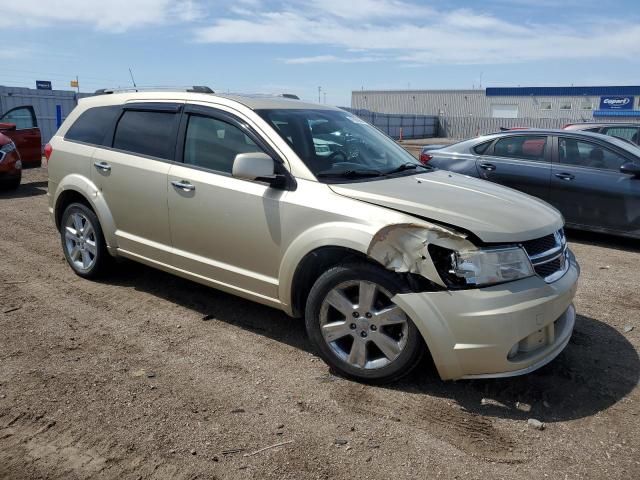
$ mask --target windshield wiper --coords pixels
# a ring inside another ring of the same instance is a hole
[[[369,169],[365,170],[338,170],[334,171],[330,170],[322,171],[316,174],[316,177],[321,178],[354,178],[373,177],[384,176],[385,174],[378,170]]]
[[[386,172],[386,174],[391,174],[400,172],[408,170],[414,170],[420,167],[426,169],[431,170],[434,168],[433,167],[421,164],[407,162],[390,171]]]

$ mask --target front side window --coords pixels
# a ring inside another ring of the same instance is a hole
[[[12,123],[16,125],[16,129],[28,129],[37,127],[37,122],[32,107],[19,107],[11,110],[1,117],[0,121],[4,123]]]
[[[175,140],[173,135],[177,114],[157,111],[146,111],[126,110],[119,120],[114,137],[113,147],[120,150],[165,159],[173,159]]]
[[[494,147],[494,155],[502,157],[506,157],[538,161],[545,161],[545,149],[547,140],[547,136],[526,136],[509,136],[498,140]]]
[[[594,143],[578,140],[571,138],[559,138],[559,148],[558,155],[559,163],[569,165],[597,168],[618,171],[621,165],[627,162],[627,159],[613,151]]]
[[[121,111],[121,106],[105,106],[91,108],[82,113],[69,129],[65,136],[65,139],[96,145],[107,145],[106,136],[116,118]]]
[[[387,176],[424,167],[410,154],[391,139],[369,124],[348,112],[333,110],[276,109],[257,111],[290,146],[319,180],[327,182],[338,178],[357,177],[361,179]]]
[[[215,118],[192,115],[188,121],[184,150],[184,163],[220,172],[231,173],[234,160],[237,154],[244,153],[263,152],[260,148],[246,135],[237,127],[229,123]]]

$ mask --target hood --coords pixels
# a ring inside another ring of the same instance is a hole
[[[563,218],[557,210],[539,199],[493,183],[442,170],[377,181],[330,185],[331,189],[338,194],[370,203],[390,208],[470,231],[484,242],[491,243],[516,242],[529,240],[547,235],[563,227]]]

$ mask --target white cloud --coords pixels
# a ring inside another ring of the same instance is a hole
[[[119,32],[134,28],[180,21],[192,21],[204,13],[198,2],[191,0],[50,0],[45,4],[40,0],[18,0],[5,2],[2,8],[3,18],[12,19],[12,24],[31,26],[50,26],[59,22],[86,24],[99,30]]]
[[[307,9],[285,5],[277,9],[264,8],[247,15],[219,18],[211,26],[195,29],[196,41],[204,43],[235,43],[317,45],[342,49],[353,55],[346,58],[338,55],[325,54],[284,59],[285,63],[298,64],[338,62],[377,61],[393,58],[409,64],[471,64],[508,63],[550,59],[600,58],[604,57],[635,58],[635,45],[640,44],[640,26],[631,21],[623,23],[610,20],[583,22],[575,29],[564,24],[513,22],[479,11],[468,9],[457,9],[410,16],[411,4],[392,0],[370,1],[309,0]],[[372,51],[384,56],[372,57]],[[426,7],[418,6],[413,7],[418,11]],[[320,11],[321,6],[327,7],[324,13]],[[362,19],[358,21],[358,10]]]
[[[287,64],[304,64],[327,63],[363,63],[376,62],[388,60],[388,58],[381,56],[373,56],[373,55],[357,57],[343,57],[332,55],[318,55],[316,56],[300,57],[280,59]]]

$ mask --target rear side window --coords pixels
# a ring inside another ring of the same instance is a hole
[[[510,136],[498,140],[495,145],[494,150],[494,155],[502,157],[510,157],[528,160],[545,161],[545,149],[547,138],[546,136]]]
[[[82,113],[70,128],[66,134],[64,139],[82,142],[95,145],[108,146],[110,142],[106,139],[107,134],[110,130],[117,116],[121,110],[121,106],[115,106],[95,107],[89,109]]]
[[[164,112],[126,110],[122,116],[116,128],[113,144],[114,148],[134,153],[165,159],[174,159],[175,140],[174,136],[177,114]]]

